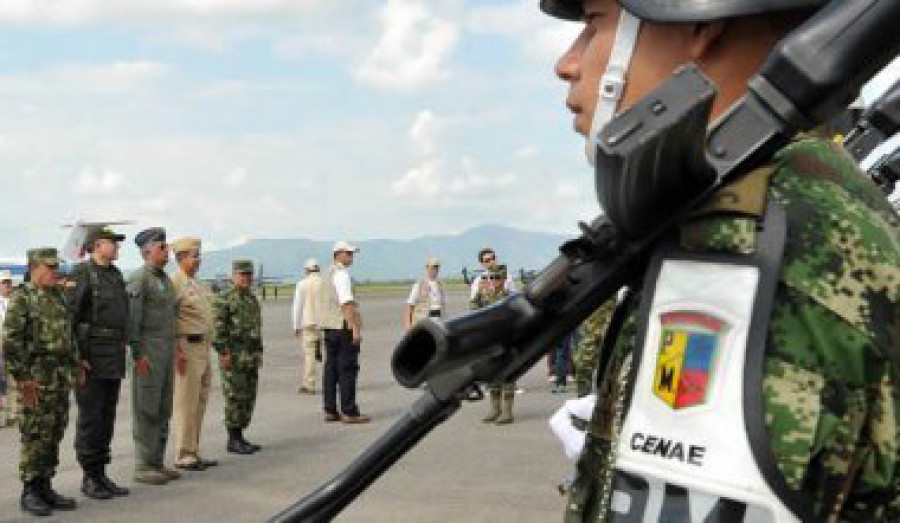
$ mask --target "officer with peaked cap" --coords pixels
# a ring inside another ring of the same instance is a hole
[[[172,411],[175,334],[177,297],[171,281],[164,269],[169,259],[165,229],[157,227],[142,231],[134,238],[144,260],[144,265],[129,275],[127,285],[130,301],[130,346],[133,363],[132,390],[133,436],[135,447],[135,461],[134,481],[146,484],[161,485],[180,477],[178,472],[164,466],[165,449],[168,438],[169,424]]]
[[[646,275],[635,279],[642,288],[618,306],[604,351],[605,362],[586,435],[564,429],[583,411],[581,402],[564,408],[559,417],[568,455],[578,458],[578,473],[569,493],[566,521],[900,521],[898,450],[900,379],[888,356],[900,343],[900,220],[877,188],[863,177],[851,158],[829,141],[805,134],[760,162],[762,166],[726,187],[680,227],[665,250],[658,250]],[[594,163],[604,127],[614,116],[664,83],[683,65],[693,61],[719,89],[709,121],[715,121],[747,93],[748,84],[775,44],[826,2],[822,0],[540,0],[541,9],[555,17],[583,22],[583,31],[557,62],[556,74],[570,86],[565,105],[574,113],[575,129],[584,136],[589,159]],[[636,187],[648,201],[662,201],[669,195],[651,180],[664,177],[641,168],[639,181],[624,171],[595,170],[603,201],[622,212],[624,187]],[[751,260],[774,244],[784,245],[780,265],[759,266]],[[829,7],[858,3],[860,16],[872,3],[834,1]],[[782,214],[787,238],[776,232]],[[804,55],[802,43],[790,52]]]
[[[5,319],[2,346],[7,367],[18,384],[22,405],[20,427],[21,434],[20,471],[24,486],[20,501],[21,509],[34,515],[47,516],[54,510],[73,510],[76,506],[75,500],[60,495],[53,490],[51,482],[58,464],[59,446],[68,422],[69,396],[76,367],[76,352],[70,313],[59,285],[61,260],[55,248],[46,247],[28,250],[27,257],[30,280],[13,291]]]
[[[224,401],[224,420],[228,435],[226,448],[229,453],[248,454],[259,451],[261,447],[246,440],[243,433],[250,424],[257,394],[258,372],[263,360],[262,325],[260,305],[251,288],[253,280],[253,263],[248,260],[235,260],[232,267],[232,286],[217,296],[214,302],[214,346],[219,355]]]
[[[179,267],[171,279],[178,299],[176,333],[177,337],[174,386],[174,406],[176,453],[175,468],[204,471],[207,467],[216,465],[217,461],[202,459],[200,451],[200,434],[208,400],[212,374],[210,357],[213,327],[212,300],[210,294],[198,280],[197,275],[201,262],[201,241],[196,238],[182,238],[173,242],[172,249]]]
[[[321,361],[323,349],[322,332],[320,326],[320,312],[325,305],[326,293],[330,291],[321,275],[319,263],[315,258],[309,258],[304,265],[305,276],[296,284],[292,310],[292,318],[294,335],[302,337],[303,366],[298,390],[299,394],[313,394],[315,390],[317,369],[316,361]]]
[[[87,231],[82,249],[90,255],[88,260],[77,265],[70,276],[75,285],[73,307],[80,361],[79,378],[74,392],[78,407],[75,443],[77,459],[84,472],[82,491],[86,496],[96,499],[107,499],[128,494],[129,490],[116,485],[107,475],[105,470],[111,459],[111,448],[121,383],[126,373],[126,353],[129,301],[123,275],[113,263],[119,257],[119,243],[126,238],[107,227],[94,226]]]

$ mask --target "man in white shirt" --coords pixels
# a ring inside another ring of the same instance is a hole
[[[324,278],[333,285],[333,292],[325,293],[327,298],[320,316],[326,350],[323,378],[323,404],[326,422],[340,421],[350,424],[368,423],[371,419],[367,416],[361,415],[356,400],[356,385],[359,366],[358,361],[361,339],[361,320],[354,293],[353,284],[347,268],[353,263],[354,255],[359,249],[345,241],[339,241],[334,244],[333,253],[334,263],[326,272]],[[340,413],[337,401],[338,390],[340,394]]]
[[[426,272],[425,277],[421,278],[413,285],[407,301],[404,317],[404,327],[408,330],[417,322],[426,317],[435,317],[440,318],[445,307],[446,300],[443,283],[438,278],[440,263],[436,257],[429,257],[426,261]]]
[[[326,298],[325,293],[330,291],[321,275],[318,261],[313,258],[309,258],[304,265],[305,275],[296,285],[292,309],[292,323],[295,336],[302,337],[303,363],[298,392],[302,394],[315,394],[317,362],[322,360],[322,331],[319,325],[319,312]]]

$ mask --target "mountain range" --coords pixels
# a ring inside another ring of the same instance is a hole
[[[518,276],[520,269],[529,270],[541,269],[557,255],[559,247],[568,236],[557,234],[528,231],[500,225],[481,225],[455,235],[431,235],[409,240],[375,239],[350,242],[360,248],[351,271],[355,279],[360,282],[413,280],[423,273],[426,256],[437,256],[441,261],[441,275],[446,278],[460,278],[462,269],[466,267],[470,270],[479,268],[477,254],[480,249],[490,245],[497,253],[499,262],[506,265]],[[204,278],[220,277],[229,274],[232,259],[251,259],[261,270],[263,277],[286,281],[296,280],[302,273],[302,266],[307,258],[316,257],[324,269],[331,263],[333,240],[296,239],[252,239],[241,245],[221,250],[204,252],[200,276]]]

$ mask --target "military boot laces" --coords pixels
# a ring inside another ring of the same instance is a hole
[[[52,487],[51,478],[42,478],[39,483],[41,491],[40,492],[43,498],[52,509],[57,510],[74,510],[76,507],[76,501],[71,498],[63,496],[56,492]]]
[[[20,500],[21,509],[35,516],[48,516],[52,514],[52,508],[42,496],[38,484],[38,480],[32,480],[24,484],[23,491]]]

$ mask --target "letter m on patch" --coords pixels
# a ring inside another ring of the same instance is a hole
[[[653,391],[656,396],[671,408],[676,410],[706,403],[712,380],[721,340],[729,325],[725,321],[708,314],[691,311],[675,311],[665,313],[660,316],[661,334],[653,385]]]

